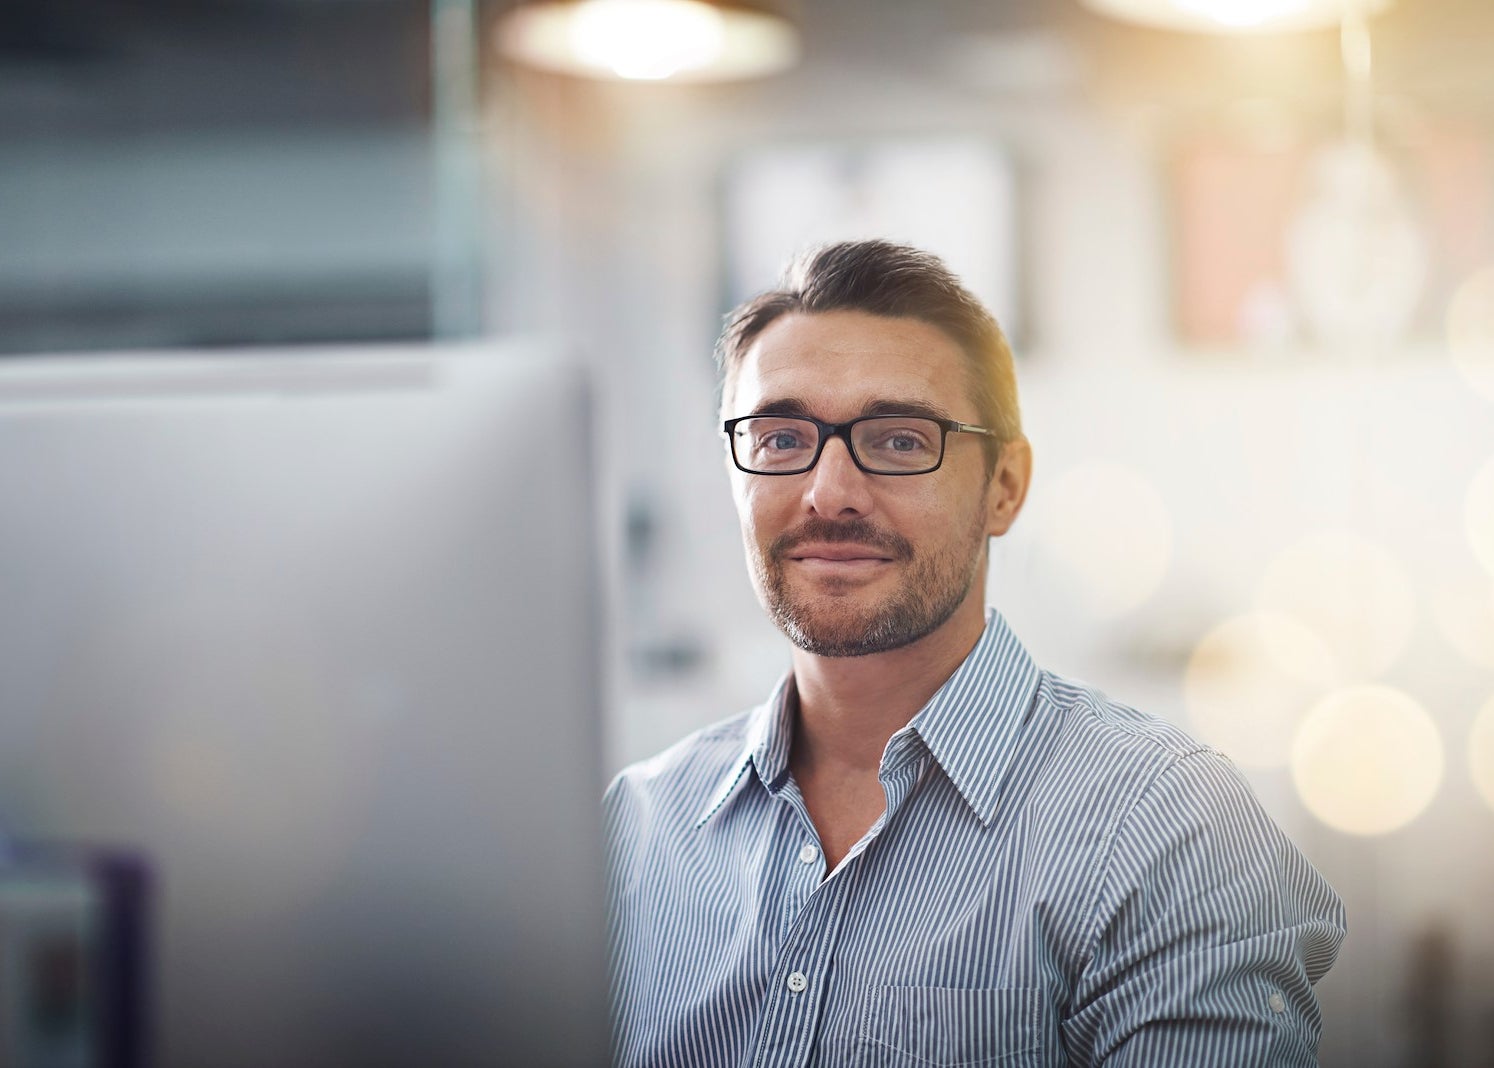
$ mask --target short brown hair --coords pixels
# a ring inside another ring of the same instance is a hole
[[[755,296],[729,313],[715,351],[723,389],[757,336],[782,314],[853,310],[886,317],[916,319],[939,329],[957,343],[967,357],[972,399],[984,425],[997,434],[986,454],[992,470],[1001,445],[1022,436],[1012,352],[995,318],[936,255],[879,239],[827,244],[804,252],[785,269],[778,288]]]

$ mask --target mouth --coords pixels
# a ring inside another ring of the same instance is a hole
[[[822,588],[839,588],[877,580],[897,572],[914,558],[913,547],[906,539],[859,519],[833,523],[811,518],[795,529],[782,534],[766,547],[766,556],[778,567]]]
[[[788,560],[817,570],[868,570],[893,563],[895,559],[882,550],[867,546],[840,543],[796,547],[785,555]]]

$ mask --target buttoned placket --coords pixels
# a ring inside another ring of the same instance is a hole
[[[812,1063],[817,1032],[828,992],[829,965],[837,946],[847,904],[852,899],[867,853],[913,792],[931,760],[921,742],[909,732],[895,736],[884,756],[879,776],[886,802],[885,812],[849,851],[835,870],[826,875],[823,852],[797,784],[790,778],[776,794],[786,810],[780,863],[786,870],[781,940],[760,1021],[752,1064],[757,1068],[801,1068]]]

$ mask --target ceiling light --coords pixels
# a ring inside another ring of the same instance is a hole
[[[1166,29],[1220,33],[1281,32],[1328,28],[1339,25],[1349,9],[1356,7],[1361,13],[1371,14],[1390,6],[1391,0],[1081,0],[1092,10],[1111,17]]]
[[[500,20],[498,30],[500,51],[517,61],[548,70],[580,76],[639,81],[724,81],[762,76],[784,70],[796,61],[800,50],[796,31],[787,20],[762,5],[740,0],[543,0],[515,7]]]

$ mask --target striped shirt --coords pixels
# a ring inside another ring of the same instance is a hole
[[[1311,985],[1329,969],[1346,930],[1343,908],[1333,890],[1275,826],[1227,759],[1171,726],[1038,668],[994,610],[975,649],[921,711],[888,741],[880,766],[886,811],[832,872],[826,872],[817,837],[788,764],[797,696],[788,676],[765,705],[693,734],[662,754],[622,771],[608,791],[615,1062],[628,1066],[865,1066],[922,1065],[1292,1066],[1315,1064],[1321,1017]]]

